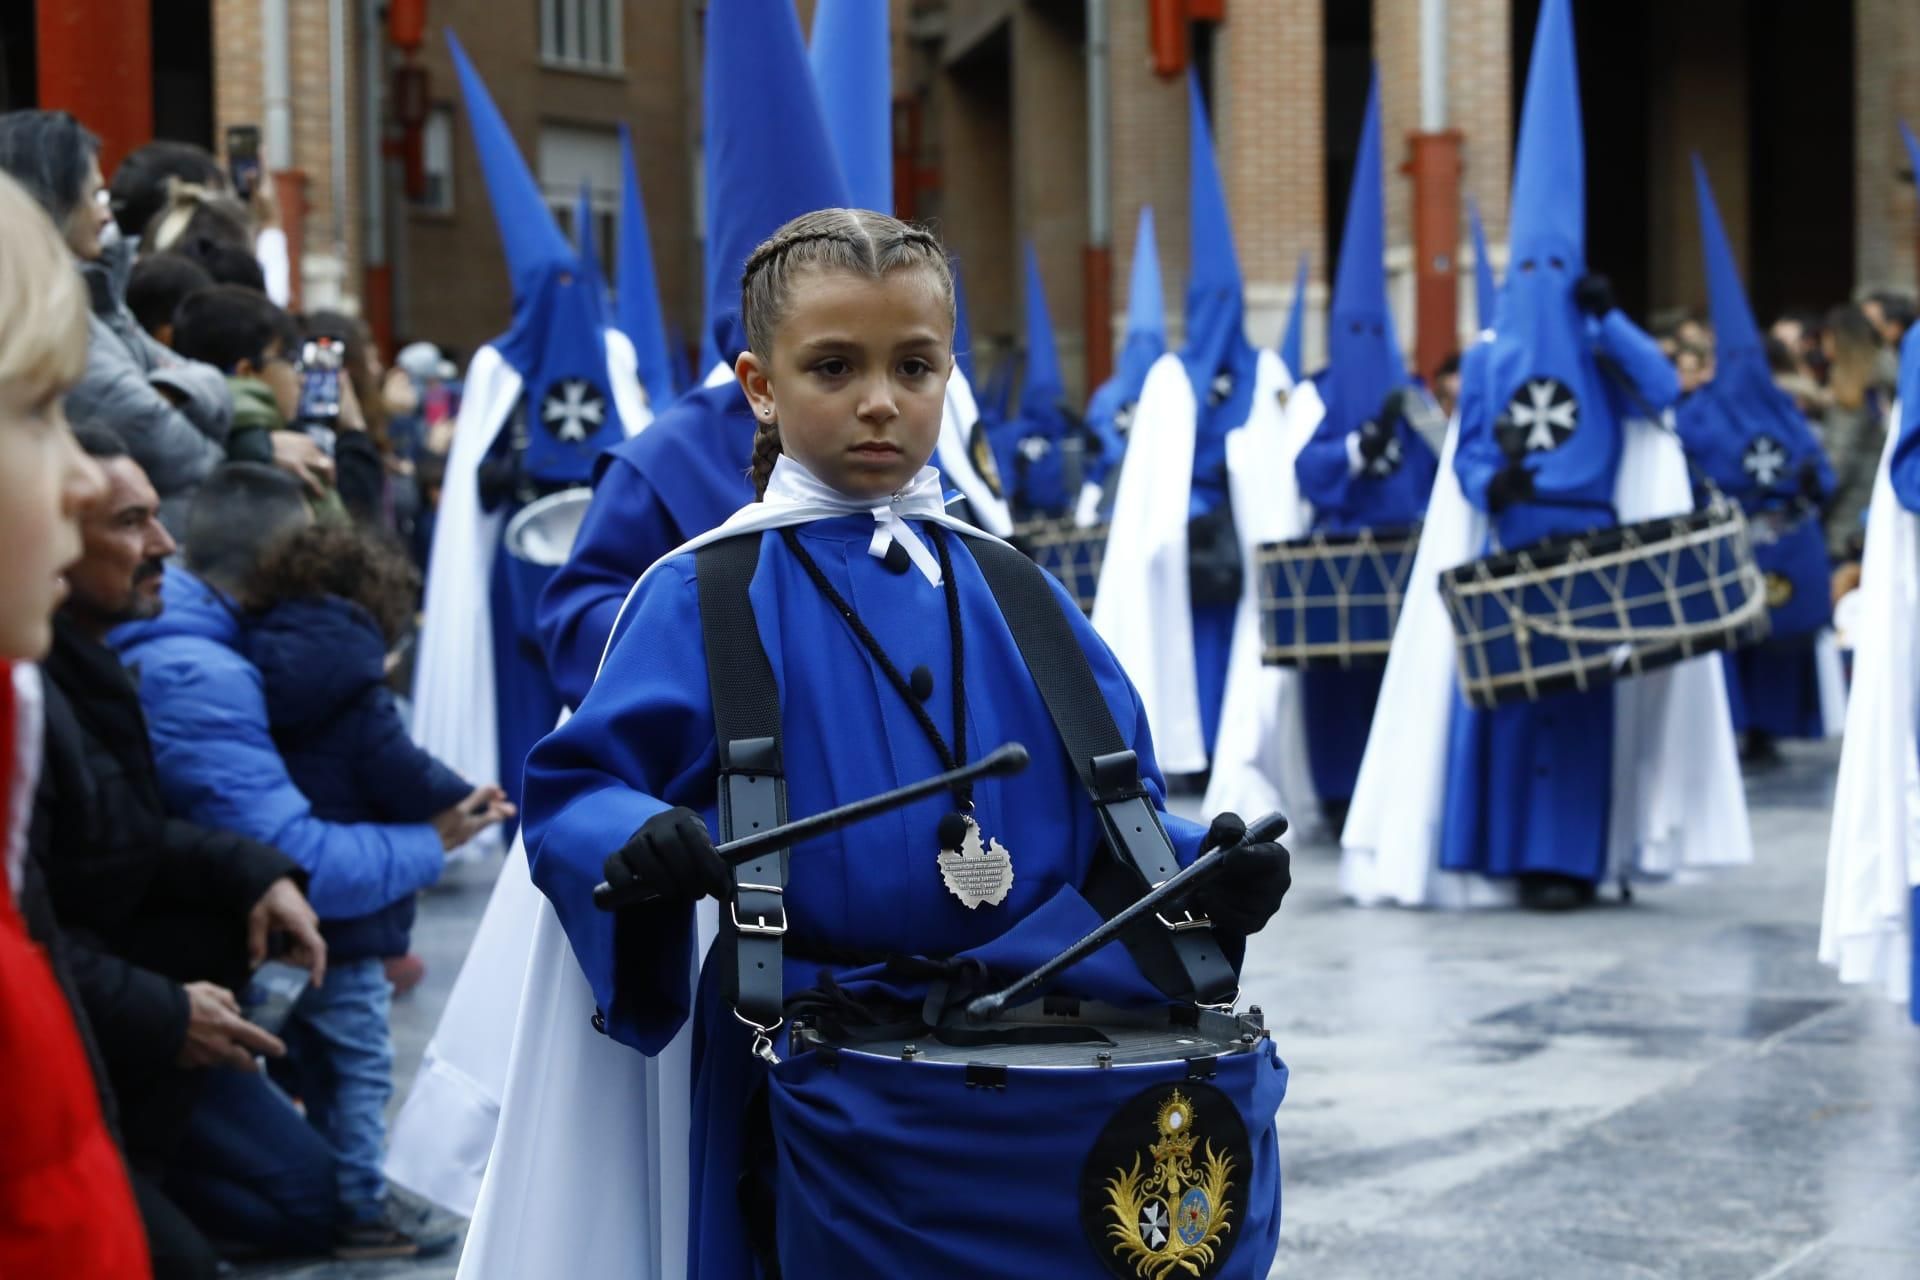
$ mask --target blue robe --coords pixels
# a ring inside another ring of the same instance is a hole
[[[1679,433],[1694,469],[1747,511],[1755,523],[1755,556],[1769,580],[1769,592],[1784,598],[1773,610],[1773,632],[1767,642],[1724,653],[1730,709],[1736,733],[1755,729],[1776,737],[1821,738],[1825,735],[1814,640],[1830,620],[1830,563],[1818,514],[1797,512],[1803,468],[1814,468],[1823,500],[1836,486],[1832,469],[1813,432],[1774,384],[1759,360],[1725,369],[1716,380],[1679,403],[1676,415]],[[1761,540],[1778,526],[1778,537]]]
[[[1890,482],[1896,498],[1905,510],[1920,516],[1920,324],[1910,328],[1903,342],[1897,398],[1904,420],[1896,425],[1898,435],[1890,462]],[[1912,966],[1910,1016],[1916,1025],[1920,1025],[1920,929],[1911,932]],[[1920,885],[1915,885],[1911,895],[1909,921],[1920,921]]]
[[[1484,711],[1470,708],[1456,691],[1450,730],[1447,787],[1441,838],[1441,866],[1496,877],[1552,872],[1597,883],[1606,874],[1614,728],[1611,689],[1604,688],[1584,693],[1570,692]],[[1528,453],[1536,484],[1536,500],[1512,506],[1493,519],[1494,538],[1503,549],[1619,523],[1612,506],[1625,420],[1671,404],[1679,392],[1674,371],[1652,340],[1615,309],[1600,320],[1541,326],[1537,369],[1549,370],[1576,399],[1578,425],[1555,446]],[[1493,428],[1511,387],[1524,394],[1529,368],[1496,369],[1500,349],[1492,342],[1473,347],[1464,358],[1455,469],[1465,497],[1485,511],[1489,481],[1507,465]],[[1594,355],[1610,360],[1635,389],[1632,394],[1598,367]]]
[[[1225,439],[1229,432],[1244,425],[1251,415],[1259,354],[1242,340],[1229,347],[1227,371],[1202,382],[1197,377],[1198,366],[1185,359],[1198,405],[1189,510],[1190,520],[1209,515],[1229,502]],[[1193,644],[1203,737],[1210,755],[1218,734],[1238,600],[1220,603],[1192,605]],[[1214,389],[1218,377],[1231,378],[1224,397],[1214,404]],[[1253,565],[1241,565],[1243,574],[1253,572]]]
[[[562,701],[577,707],[592,683],[615,618],[631,586],[652,563],[686,541],[716,526],[755,497],[748,471],[756,422],[739,383],[731,381],[716,387],[694,389],[675,402],[644,431],[601,454],[594,476],[594,495],[566,563],[554,575],[539,600],[538,625],[548,667]]]
[[[1424,513],[1438,466],[1437,456],[1419,433],[1401,419],[1394,428],[1403,454],[1400,463],[1384,477],[1352,471],[1348,438],[1375,413],[1387,390],[1383,386],[1373,404],[1352,408],[1329,404],[1314,434],[1296,457],[1295,472],[1302,496],[1314,507],[1313,531],[1348,535],[1368,529],[1402,529],[1417,523]],[[1385,667],[1301,672],[1301,685],[1310,764],[1316,793],[1323,802],[1343,803],[1352,797]],[[1315,379],[1324,398],[1335,394],[1330,379]]]
[[[705,966],[691,1006],[694,912],[688,905],[630,908],[615,917],[590,905],[603,860],[652,816],[676,804],[698,809],[716,833],[716,747],[692,554],[663,564],[636,592],[604,669],[574,716],[536,747],[528,768],[527,834],[532,877],[554,905],[614,1039],[646,1053],[659,1052],[692,1014],[694,1073],[690,1274],[705,1279],[753,1275],[737,1199],[742,1106],[766,1073],[717,990],[717,965]],[[794,848],[786,900],[791,939],[882,952],[930,955],[978,954],[997,972],[1022,972],[1099,922],[1078,890],[1102,847],[1097,819],[985,582],[960,538],[948,535],[963,620],[969,760],[1006,741],[1022,741],[1034,754],[1025,773],[979,785],[973,794],[981,827],[1012,852],[1016,876],[1005,904],[970,912],[946,892],[935,867],[937,823],[953,804],[943,795]],[[780,696],[789,813],[802,816],[937,773],[942,765],[904,702],[774,532],[767,532],[749,593]],[[895,575],[867,552],[874,523],[859,515],[799,526],[802,543],[901,670],[924,665],[933,676],[933,720],[950,733],[951,660],[945,593],[915,572]],[[1111,655],[1057,584],[1051,585],[1090,662],[1123,738],[1137,753],[1157,807],[1162,785],[1139,698]],[[1108,948],[1069,972],[1066,990],[1124,1004],[1164,1004],[1121,948]],[[982,1274],[1011,1274],[983,1260],[1071,1223],[1024,1223],[1012,1212],[982,1238]],[[788,995],[816,985],[821,966],[788,958],[785,978]],[[1196,855],[1201,829],[1166,815],[1182,863]],[[802,1275],[838,1276],[847,1262],[824,1257]],[[845,977],[851,987],[876,980],[872,969]],[[926,1274],[959,1274],[928,1260]]]

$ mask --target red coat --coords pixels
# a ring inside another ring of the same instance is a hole
[[[0,875],[0,1136],[0,1277],[66,1277],[72,1280],[146,1280],[150,1275],[148,1250],[122,1160],[102,1118],[88,1061],[67,1006],[41,948],[29,938],[15,902],[10,872]],[[10,866],[15,851],[9,812],[16,769],[16,713],[12,665],[0,660],[0,856]]]

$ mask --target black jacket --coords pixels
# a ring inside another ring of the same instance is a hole
[[[305,877],[291,859],[258,842],[171,818],[164,811],[140,703],[115,652],[57,617],[54,647],[43,666],[46,690],[46,748],[30,834],[30,852],[45,874],[54,912],[65,938],[66,961],[118,1100],[130,1155],[162,1154],[174,1139],[189,1074],[173,1067],[189,1021],[184,983],[208,979],[238,992],[247,982],[246,916],[275,879]]]

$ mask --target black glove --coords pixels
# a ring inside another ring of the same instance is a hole
[[[1389,434],[1399,421],[1408,417],[1406,401],[1411,389],[1405,386],[1399,386],[1388,392],[1381,404],[1376,416],[1377,421]]]
[[[1531,470],[1516,462],[1494,474],[1487,486],[1486,505],[1490,514],[1497,515],[1517,503],[1532,501],[1535,495],[1535,480]]]
[[[1375,463],[1386,453],[1393,436],[1392,419],[1382,419],[1364,421],[1357,430],[1359,455],[1364,463]]]
[[[1574,284],[1574,298],[1577,306],[1583,311],[1596,318],[1603,317],[1616,306],[1614,294],[1609,278],[1601,274],[1587,274]]]
[[[1233,813],[1222,813],[1215,818],[1200,848],[1202,853],[1219,848],[1227,849],[1222,869],[1192,894],[1192,907],[1209,917],[1220,931],[1245,937],[1259,931],[1279,908],[1291,884],[1290,854],[1277,840],[1241,844],[1246,834],[1245,822]]]
[[[726,900],[732,891],[732,871],[719,856],[701,815],[688,808],[676,807],[653,816],[619,850],[606,858],[602,868],[606,882],[618,893],[634,882],[651,898],[686,903],[708,896]]]

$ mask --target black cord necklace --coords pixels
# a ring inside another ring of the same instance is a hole
[[[829,581],[790,525],[779,529],[783,542],[827,602],[844,618],[855,636],[912,713],[946,771],[966,764],[964,641],[959,595],[945,531],[933,523],[926,525],[938,555],[947,614],[951,659],[953,743],[942,736],[929,711],[849,602]],[[940,867],[947,886],[966,906],[996,905],[1003,900],[1013,880],[1010,856],[997,840],[985,841],[973,816],[972,783],[952,788],[957,809],[939,823]]]

